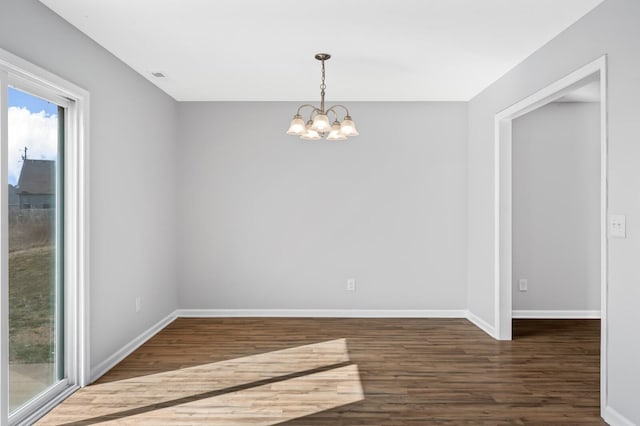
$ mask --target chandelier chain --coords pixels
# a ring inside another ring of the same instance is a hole
[[[320,86],[321,90],[321,113],[324,113],[324,107],[325,101],[324,103],[326,85],[325,82],[325,62],[326,61],[322,60],[322,81]]]

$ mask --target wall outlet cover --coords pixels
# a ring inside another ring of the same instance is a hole
[[[347,291],[355,291],[356,289],[356,280],[352,278],[351,279],[347,279],[346,288]]]

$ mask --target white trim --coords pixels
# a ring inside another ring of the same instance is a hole
[[[470,322],[495,339],[498,339],[495,328],[490,324],[478,316],[469,311],[468,310],[467,317]]]
[[[601,409],[601,415],[605,422],[612,426],[636,426],[636,424],[621,414],[610,406],[606,406]]]
[[[512,234],[511,223],[512,208],[511,181],[511,124],[512,120],[563,96],[592,76],[599,73],[601,96],[601,188],[601,229],[600,233],[601,245],[601,367],[600,379],[601,410],[607,407],[608,387],[607,374],[608,322],[607,324],[608,267],[607,202],[608,198],[607,175],[608,154],[607,129],[607,59],[606,55],[599,58],[495,115],[494,127],[495,131],[494,148],[495,161],[494,176],[494,251],[494,308],[496,333],[499,339],[511,340],[512,301],[511,294],[512,287],[511,264],[512,260],[511,245]]]
[[[3,160],[0,163],[0,291],[0,407],[0,425],[8,423],[8,395],[9,391],[8,368],[8,360],[9,356],[8,343],[9,338],[8,327],[9,311],[8,296],[8,179],[7,173],[8,162]],[[8,132],[7,128],[8,114],[7,90],[8,74],[0,65],[0,159],[6,159],[8,151]]]
[[[495,215],[494,224],[495,240],[494,244],[495,254],[495,304],[494,325],[497,338],[501,340],[511,340],[512,336],[511,310],[512,306],[512,291],[511,286],[502,285],[507,280],[511,283],[512,269],[512,238],[511,231],[512,225],[511,202],[512,187],[511,146],[512,124],[511,119],[500,119],[496,116],[495,127],[495,145],[494,149],[496,154],[495,165]]]
[[[608,373],[608,278],[609,274],[608,269],[608,195],[608,81],[607,58],[603,56],[599,65],[601,102],[600,104],[601,142],[601,174],[600,181],[601,203],[600,207],[601,223],[600,237],[601,241],[601,309],[601,368],[600,379],[601,411],[604,407],[608,407]]]
[[[92,382],[96,380],[114,367],[177,318],[208,318],[257,317],[272,318],[276,317],[291,318],[303,318],[307,317],[324,318],[468,318],[469,312],[465,310],[374,310],[296,309],[178,309],[168,315],[135,338],[130,342],[96,366],[91,371]]]
[[[62,94],[69,100],[75,100],[79,95],[83,97],[89,93],[86,90],[56,75],[3,49],[0,49],[0,67],[15,75],[11,77],[12,80],[16,78],[28,82],[30,87],[45,87]]]
[[[601,319],[601,312],[597,310],[512,310],[512,318],[517,319]]]
[[[85,92],[82,97],[78,96],[70,109],[67,126],[68,140],[74,142],[65,144],[65,292],[76,298],[71,301],[71,309],[66,309],[67,321],[72,321],[76,330],[75,335],[67,343],[73,350],[76,368],[70,370],[70,377],[74,383],[82,387],[89,383],[90,361],[89,316],[89,247],[89,205],[89,146],[88,142],[89,128],[89,94]]]
[[[9,85],[19,87],[20,91],[48,101],[64,108],[68,108],[72,103],[68,98],[59,95],[53,91],[49,90],[43,91],[41,83],[32,81],[29,77],[25,77],[18,75],[10,75],[8,81]]]
[[[120,362],[168,325],[176,319],[176,311],[174,311],[126,344],[126,345],[96,366],[91,371],[91,382],[96,380],[118,364]]]
[[[326,318],[467,318],[467,310],[376,310],[354,309],[180,309],[175,312],[177,317],[263,317],[305,318],[303,317]]]

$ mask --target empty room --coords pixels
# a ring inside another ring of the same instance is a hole
[[[640,425],[640,237],[635,231],[640,220],[640,2],[636,0],[329,0],[321,5],[287,0],[153,1],[1,0],[0,9],[0,425],[86,425],[106,423],[153,425],[477,425],[546,424]]]

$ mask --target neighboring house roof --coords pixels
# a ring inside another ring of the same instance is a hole
[[[17,187],[18,194],[55,194],[55,161],[49,160],[38,160],[26,159],[23,164],[20,175]]]

